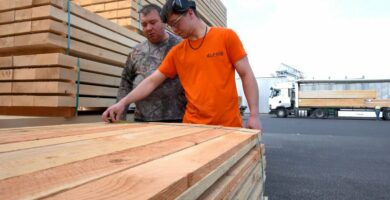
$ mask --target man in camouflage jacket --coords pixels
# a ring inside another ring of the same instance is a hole
[[[137,45],[129,55],[126,64],[122,73],[121,81],[117,97],[117,101],[123,98],[143,80],[154,72],[158,67],[170,49],[175,45],[180,42],[180,38],[166,31],[166,26],[162,21],[159,14],[161,10],[157,5],[150,4],[143,7],[140,11],[140,19],[143,32],[147,40]],[[150,121],[181,122],[184,113],[186,102],[184,91],[177,77],[174,79],[168,79],[146,98],[135,103],[136,107],[134,117],[136,121]],[[121,119],[126,121],[126,116],[128,105]]]

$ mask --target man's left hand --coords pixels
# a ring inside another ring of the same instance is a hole
[[[262,125],[260,120],[260,116],[258,115],[252,115],[254,116],[249,116],[246,124],[246,128],[253,129],[257,129],[262,130]]]

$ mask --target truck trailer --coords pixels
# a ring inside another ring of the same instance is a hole
[[[338,117],[343,112],[374,113],[374,110],[379,108],[382,119],[386,120],[390,120],[390,79],[379,79],[375,80],[362,79],[351,80],[298,80],[291,82],[278,83],[271,87],[271,93],[269,99],[270,114],[276,114],[277,117],[285,117],[289,116],[321,118]]]

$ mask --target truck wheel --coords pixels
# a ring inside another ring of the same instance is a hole
[[[278,108],[276,114],[278,118],[283,118],[287,117],[287,112],[285,108]]]
[[[390,120],[390,110],[384,110],[383,113],[383,119],[386,120]]]
[[[318,109],[314,110],[314,117],[317,118],[325,118],[326,116],[326,111],[323,109]]]

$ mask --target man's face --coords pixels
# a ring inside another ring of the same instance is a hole
[[[187,21],[189,20],[185,18],[188,18],[188,11],[187,13],[179,14],[171,14],[168,16],[167,23],[170,28],[171,26],[172,31],[176,34],[183,38],[187,38],[189,35],[188,36],[189,31],[188,26],[189,26]]]
[[[165,30],[165,25],[161,20],[159,14],[156,10],[152,10],[151,12],[146,15],[141,14],[140,19],[143,33],[148,40],[153,43],[158,43],[163,41],[164,40]]]

